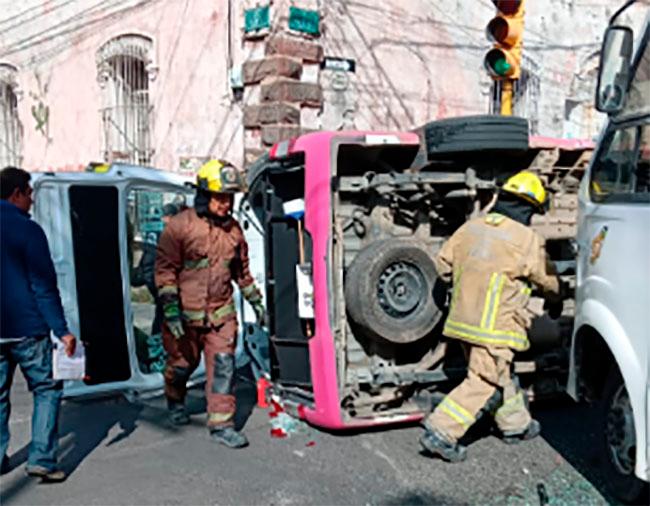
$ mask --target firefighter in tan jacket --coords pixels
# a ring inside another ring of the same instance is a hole
[[[419,441],[425,450],[453,463],[466,458],[466,448],[457,442],[475,421],[478,413],[497,391],[502,395],[502,402],[494,416],[505,442],[516,442],[538,436],[540,424],[530,416],[521,391],[513,381],[511,370],[514,352],[529,349],[527,330],[531,323],[531,316],[527,309],[532,287],[542,290],[556,306],[560,302],[560,282],[545,254],[544,240],[528,226],[534,212],[543,213],[547,193],[538,177],[530,172],[520,172],[506,182],[491,213],[469,221],[459,228],[444,245],[435,260],[439,276],[453,285],[449,313],[442,332],[446,337],[463,341],[468,357],[468,371],[466,379],[447,395],[425,422],[425,433]]]
[[[232,448],[240,448],[248,444],[246,437],[234,429],[235,398],[233,394],[235,370],[234,353],[238,326],[236,309],[233,300],[233,281],[237,283],[243,295],[254,308],[259,321],[264,317],[262,298],[249,271],[248,246],[239,224],[231,215],[234,193],[243,189],[242,178],[236,168],[226,162],[212,160],[200,168],[197,177],[197,191],[194,208],[186,210],[172,218],[162,234],[158,245],[155,269],[155,279],[164,313],[163,341],[168,357],[164,375],[166,395],[172,423],[182,425],[190,422],[184,404],[187,380],[198,365],[202,350],[205,357],[208,425],[212,439]]]

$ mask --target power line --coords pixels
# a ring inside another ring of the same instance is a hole
[[[9,45],[9,49],[2,54],[5,55],[11,54],[28,48],[41,42],[38,38],[48,33],[64,27],[71,23],[76,23],[83,24],[83,17],[94,13],[96,9],[102,10],[102,6],[109,2],[99,1],[98,3],[78,13],[74,14],[57,24],[48,27],[47,29],[37,32]],[[125,0],[117,0],[118,4],[119,3]],[[34,40],[37,42],[32,43]]]
[[[18,21],[7,28],[2,28],[2,32],[3,34],[19,27],[23,27],[24,25],[41,17],[49,16],[56,10],[64,7],[79,0],[66,0],[62,3],[49,8],[46,12],[40,12],[34,16],[30,17],[30,18]],[[25,14],[34,10],[42,9],[43,5],[39,4],[20,13],[3,20],[0,20],[0,26],[19,18]]]
[[[36,46],[41,45],[80,29],[84,30],[100,21],[111,17],[115,14],[122,11],[117,11],[100,18],[85,22],[84,18],[90,17],[118,7],[131,0],[116,0],[111,3],[103,1],[78,13],[55,25],[36,33],[16,42],[0,55],[5,56],[24,51]],[[145,0],[134,6],[134,8],[147,2],[149,0]],[[70,44],[67,40],[64,45]],[[39,56],[39,60],[44,59]]]

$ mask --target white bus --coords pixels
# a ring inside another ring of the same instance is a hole
[[[572,345],[569,392],[575,398],[596,402],[601,423],[599,442],[602,446],[604,473],[611,493],[625,502],[649,504],[648,483],[650,479],[650,51],[648,44],[650,33],[648,3],[629,1],[613,16],[604,38],[595,107],[609,116],[579,191],[579,203],[576,314]],[[635,16],[644,11],[645,20],[637,34],[622,22],[625,12],[634,9]]]

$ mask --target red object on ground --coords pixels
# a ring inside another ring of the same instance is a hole
[[[284,430],[280,428],[272,428],[271,430],[270,428],[270,433],[271,437],[278,438],[283,438],[287,437],[287,434]]]
[[[257,382],[257,406],[260,408],[268,408],[269,406],[266,395],[268,389],[271,385],[269,381],[264,377],[260,377]]]
[[[314,441],[310,441],[305,445],[308,447],[312,447],[316,445],[316,442]]]

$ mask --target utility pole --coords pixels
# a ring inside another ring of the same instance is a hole
[[[500,99],[502,115],[512,115],[514,96],[514,82],[521,77],[521,56],[524,27],[524,8],[525,0],[492,0],[497,10],[497,14],[488,24],[486,28],[486,34],[493,46],[484,57],[484,67],[495,82],[501,82],[501,94]]]

